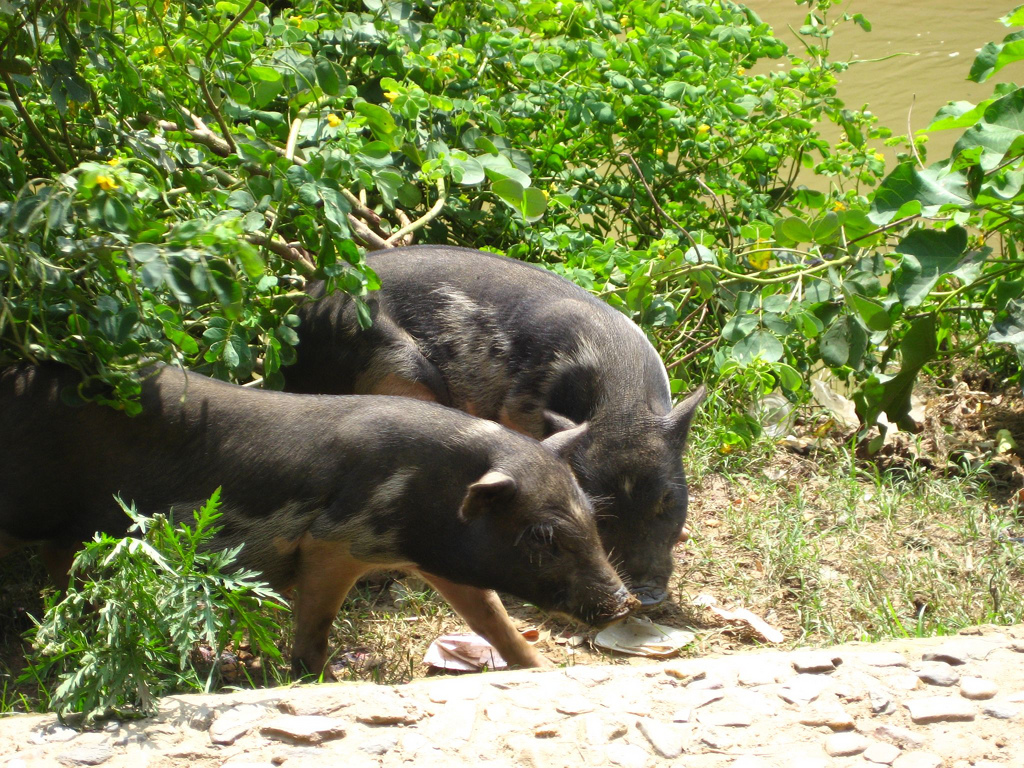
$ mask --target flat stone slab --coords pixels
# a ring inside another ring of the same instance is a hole
[[[113,755],[111,748],[106,746],[94,746],[92,747],[80,747],[67,750],[58,756],[58,761],[64,765],[69,766],[93,766],[100,765],[110,759]]]
[[[853,717],[841,706],[837,702],[830,705],[822,706],[811,706],[800,714],[799,723],[813,727],[827,727],[834,731],[843,731],[852,729],[856,726]]]
[[[932,661],[943,662],[952,665],[965,665],[970,659],[967,649],[961,645],[948,644],[936,649],[924,652],[922,655],[922,661]]]
[[[956,685],[960,680],[960,675],[953,668],[950,664],[943,662],[932,662],[927,664],[917,671],[918,678],[929,685],[941,686],[946,687]]]
[[[893,768],[943,768],[944,762],[941,757],[930,752],[922,751],[906,752],[893,762]]]
[[[876,726],[873,734],[878,738],[885,740],[894,745],[913,749],[923,746],[925,742],[924,738],[920,735],[908,729],[886,723]]]
[[[990,717],[998,719],[1014,719],[1019,715],[1021,708],[1015,704],[1004,702],[992,701],[986,703],[983,707],[984,714]]]
[[[963,677],[960,682],[960,694],[966,698],[973,700],[985,700],[993,698],[998,692],[998,686],[993,682],[984,678],[976,677]]]
[[[864,759],[871,763],[882,765],[891,765],[901,754],[901,750],[897,747],[891,744],[881,742],[877,742],[872,744],[864,751],[863,755]]]
[[[786,683],[779,691],[779,696],[789,703],[800,704],[812,702],[831,684],[829,678],[817,675],[807,674],[799,674]]]
[[[677,726],[646,719],[642,719],[637,722],[638,729],[649,742],[657,754],[666,759],[673,759],[682,754],[686,743],[686,733]]]
[[[793,654],[791,661],[793,668],[799,673],[809,673],[811,674],[832,672],[836,667],[836,663],[837,657],[830,653],[822,651],[814,652],[800,652]]]
[[[326,741],[343,737],[346,732],[344,722],[332,717],[312,715],[302,716],[296,716],[285,715],[276,718],[261,725],[260,733],[267,737],[305,744],[319,744]]]
[[[857,755],[863,752],[870,746],[870,742],[863,736],[857,733],[847,732],[833,734],[826,739],[825,744],[825,750],[830,756],[839,757]]]
[[[905,705],[909,711],[911,718],[915,724],[924,724],[942,722],[970,721],[975,719],[977,712],[973,705],[962,699],[950,697],[929,697],[906,701]]]
[[[237,739],[245,735],[268,711],[265,707],[254,704],[243,704],[227,710],[216,717],[209,728],[209,738],[215,744],[225,746],[233,744]]]

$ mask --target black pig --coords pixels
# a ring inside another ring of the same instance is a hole
[[[73,550],[96,531],[123,532],[127,521],[111,497],[116,493],[146,514],[193,509],[221,485],[224,504],[219,546],[243,544],[241,564],[259,571],[280,591],[296,590],[293,667],[319,673],[326,663],[328,631],[353,581],[370,569],[399,567],[417,571],[512,664],[541,667],[547,663],[513,628],[493,589],[509,592],[540,606],[599,626],[623,618],[635,603],[601,549],[589,502],[564,464],[544,445],[497,425],[438,405],[397,397],[314,397],[247,389],[163,366],[143,383],[142,414],[134,418],[96,403],[75,407],[63,404],[60,391],[78,382],[77,374],[60,366],[12,367],[0,373],[0,555],[23,542],[42,541],[49,566],[65,574]]]

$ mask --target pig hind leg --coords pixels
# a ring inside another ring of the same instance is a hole
[[[323,671],[330,676],[326,669],[328,640],[331,627],[345,597],[357,579],[370,568],[369,564],[357,560],[349,555],[347,543],[318,540],[306,534],[300,542],[298,550],[299,558],[297,577],[295,584],[297,595],[294,606],[295,636],[292,652],[292,672],[297,676],[307,673],[319,674]]]
[[[459,584],[429,573],[418,571],[419,575],[433,587],[466,621],[472,630],[490,642],[510,665],[524,667],[552,667],[551,663],[523,638],[513,625],[503,605],[495,592]]]
[[[66,592],[69,585],[71,567],[75,556],[81,545],[74,545],[60,544],[53,542],[46,542],[40,550],[40,556],[52,580],[61,592]]]
[[[425,356],[413,337],[387,318],[379,317],[373,329],[372,351],[355,381],[355,394],[372,394],[401,396],[452,405],[448,386],[439,368]]]
[[[40,557],[51,579],[60,591],[66,591],[69,583],[69,573],[74,557],[81,545],[80,543],[70,544],[48,541],[43,543],[40,552]],[[26,542],[0,532],[0,558],[25,546]]]

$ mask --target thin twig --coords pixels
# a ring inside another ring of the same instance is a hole
[[[849,244],[855,243],[861,240],[863,240],[890,229],[913,220],[919,217],[919,214],[913,214],[881,226],[865,234],[850,240]]]
[[[912,110],[916,99],[916,94],[912,94],[911,102],[908,111],[907,123],[908,135],[912,152],[917,161],[919,166],[924,169],[924,164],[918,152],[913,136],[911,125]]]
[[[665,356],[666,358],[670,358],[674,355],[688,342],[692,341],[696,332],[700,329],[704,322],[708,312],[708,302],[704,302],[702,306],[703,310],[701,315],[695,327],[688,333],[683,333],[683,339],[671,348]]]
[[[364,222],[351,213],[347,215],[349,224],[355,236],[359,239],[367,246],[369,250],[383,250],[389,248],[385,239],[376,233]]]
[[[284,153],[285,158],[291,162],[295,162],[295,151],[299,130],[302,124],[302,118],[295,118],[291,125]]]
[[[636,174],[641,181],[656,211],[673,225],[678,230],[684,234],[694,247],[698,245],[696,241],[684,226],[681,225],[662,209],[637,162],[632,154],[628,152],[621,152],[618,156],[627,158],[631,164]]]
[[[432,207],[420,218],[402,227],[388,237],[385,241],[386,247],[392,247],[406,235],[411,233],[421,228],[438,216],[443,209],[447,198],[447,193],[445,188],[443,179],[438,179],[436,184],[439,196]]]
[[[353,208],[353,212],[369,224],[379,231],[379,229],[382,219],[377,213],[365,206],[359,198],[349,190],[342,188],[341,193]]]
[[[222,137],[210,131],[199,117],[183,110],[193,121],[197,126],[192,129],[186,128],[176,122],[154,118],[148,115],[143,117],[145,121],[154,124],[159,128],[165,131],[184,132],[195,142],[206,146],[219,156],[226,157],[232,153],[230,146]]]
[[[718,342],[718,338],[714,338],[698,347],[677,360],[674,361],[666,366],[668,368],[674,368],[687,362],[699,354]]]
[[[17,34],[25,25],[29,20],[29,18],[35,19],[37,16],[43,4],[44,0],[37,0],[35,7],[16,24],[11,26],[9,31],[0,45],[0,54],[4,51]]]
[[[406,213],[402,209],[395,207],[395,215],[398,220],[401,227],[407,227],[413,222]],[[413,244],[414,240],[414,234],[411,230],[402,240],[398,245],[407,246]]]
[[[50,145],[28,112],[21,100],[13,80],[7,72],[0,72],[0,76],[8,89],[11,99],[30,132],[56,167],[62,172],[66,171],[67,167]]]
[[[209,60],[213,52],[231,33],[234,29],[255,6],[259,0],[249,0],[249,2],[232,20],[221,32],[219,36],[211,44],[204,57]]]
[[[199,80],[199,84],[205,101],[208,107],[214,115],[221,129],[224,139],[227,144],[231,154],[237,154],[237,148],[225,119],[219,108],[213,98],[208,88],[206,78],[206,72],[201,72]]]
[[[724,204],[703,180],[699,175],[693,176],[697,182],[712,198],[722,214],[727,240],[727,246],[731,251],[733,247],[732,236],[728,218],[728,214]]]

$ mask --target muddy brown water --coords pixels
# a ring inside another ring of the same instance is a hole
[[[909,121],[913,132],[927,127],[939,108],[949,101],[967,100],[975,104],[990,96],[994,81],[1024,81],[1024,63],[1011,64],[986,83],[978,84],[965,80],[978,50],[988,41],[1000,41],[1013,30],[997,21],[1020,2],[983,0],[851,0],[833,7],[828,17],[838,17],[843,12],[863,14],[872,24],[872,30],[866,33],[852,23],[842,25],[831,40],[832,59],[857,61],[840,79],[839,95],[849,108],[866,107],[896,134],[907,134]],[[790,0],[748,0],[744,4],[755,11],[795,53],[804,50],[794,31],[802,25],[808,9]],[[955,130],[932,134],[927,145],[930,161],[945,158],[960,132]],[[821,126],[822,135],[831,140],[837,139],[841,130],[830,124]],[[895,152],[878,147],[887,154],[890,168]]]

